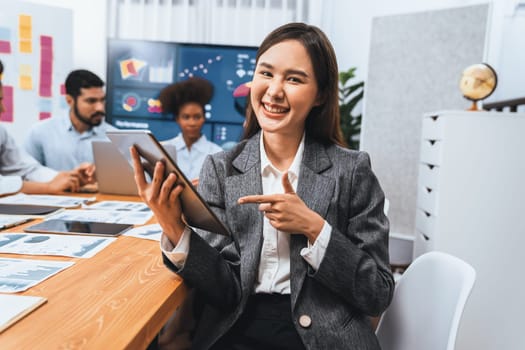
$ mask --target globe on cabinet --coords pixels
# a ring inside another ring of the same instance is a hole
[[[468,110],[474,111],[478,110],[477,106],[477,102],[486,98],[492,94],[496,88],[497,84],[497,75],[494,69],[489,64],[483,63],[479,63],[467,67],[463,72],[459,83],[459,87],[464,97],[472,102],[471,106]]]

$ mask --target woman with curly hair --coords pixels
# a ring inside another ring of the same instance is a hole
[[[222,151],[221,147],[212,142],[207,140],[206,136],[202,134],[202,128],[205,122],[205,107],[209,102],[213,95],[213,85],[207,80],[197,77],[193,77],[186,80],[168,86],[161,91],[159,98],[162,106],[163,112],[173,114],[175,120],[178,124],[181,130],[178,136],[163,142],[163,144],[170,145],[174,145],[176,149],[177,164],[186,176],[196,185],[198,182],[198,177],[205,158],[208,155]]]

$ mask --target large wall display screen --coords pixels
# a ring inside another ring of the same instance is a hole
[[[207,138],[221,145],[237,142],[241,136],[244,119],[243,107],[245,103],[245,89],[238,88],[252,80],[255,66],[256,47],[249,47],[179,43],[135,40],[122,40],[110,39],[108,43],[107,120],[116,127],[123,128],[150,129],[160,141],[177,136],[180,130],[171,115],[163,114],[158,98],[161,90],[167,85],[187,79],[192,76],[198,76],[208,80],[214,85],[214,95],[206,109],[206,122],[203,131]]]

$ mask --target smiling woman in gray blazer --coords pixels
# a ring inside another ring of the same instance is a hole
[[[137,184],[142,198],[150,206],[163,229],[161,244],[165,263],[194,289],[201,307],[193,340],[194,349],[380,349],[368,317],[381,314],[391,302],[394,283],[389,267],[388,246],[388,221],[383,211],[384,195],[374,174],[367,154],[344,148],[339,125],[337,64],[334,51],[327,37],[318,28],[300,23],[290,23],[278,28],[268,35],[259,48],[250,95],[250,104],[244,140],[232,149],[208,157],[200,174],[199,192],[232,233],[229,237],[188,227],[184,224],[179,198],[181,187],[175,185],[176,177],[173,173],[164,179],[164,164],[157,163],[151,184],[147,183],[136,150],[132,149]]]

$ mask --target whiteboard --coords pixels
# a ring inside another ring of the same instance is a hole
[[[0,124],[10,132],[20,146],[23,141],[29,127],[43,118],[62,115],[68,112],[68,107],[65,101],[63,84],[67,75],[72,70],[72,11],[68,9],[9,0],[0,0],[0,58],[4,65],[4,72],[2,81],[4,86],[4,105],[10,110],[0,116]]]

